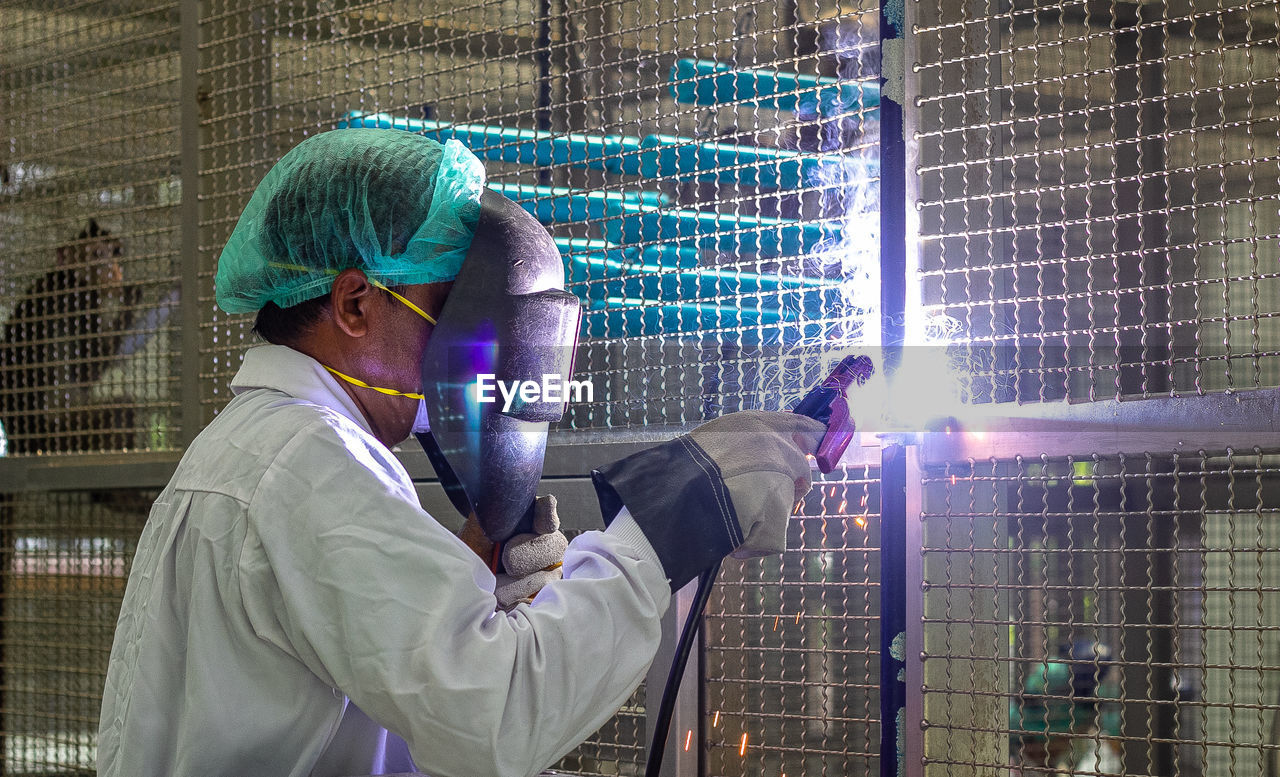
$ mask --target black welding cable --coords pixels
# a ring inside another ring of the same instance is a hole
[[[695,595],[682,630],[664,690],[655,724],[655,729],[646,766],[645,777],[659,777],[675,703],[701,617],[722,563],[718,561],[700,575]]]

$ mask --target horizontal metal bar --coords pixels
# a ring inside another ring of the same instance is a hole
[[[674,437],[680,431],[674,428],[650,435],[643,439],[624,440],[628,430],[613,430],[613,441],[601,440],[601,433],[559,431],[551,433],[544,460],[543,479],[587,477],[593,469],[649,447],[658,442]],[[437,477],[424,452],[414,443],[406,443],[396,450],[397,457],[415,482],[426,483],[436,481]],[[572,440],[578,436],[585,438],[580,442]]]
[[[1085,403],[970,406],[963,418],[948,419],[953,431],[882,434],[870,429],[859,433],[840,462],[843,467],[878,467],[882,442],[906,437],[906,443],[921,446],[921,464],[935,465],[971,459],[977,460],[1125,454],[1129,455],[1210,452],[1259,449],[1280,451],[1280,388],[1235,393],[1186,397],[1166,397]],[[24,456],[0,458],[0,493],[118,488],[162,488],[168,481],[182,455],[179,451],[56,456]],[[650,427],[633,429],[561,431],[551,433],[544,466],[544,480],[582,481],[571,488],[588,488],[590,470],[687,431],[687,427]],[[426,489],[436,480],[424,453],[407,445],[396,452],[413,479]]]
[[[71,491],[126,488],[163,488],[175,471],[182,452],[133,452],[88,455],[14,457],[0,459],[0,493],[11,493],[41,491]]]
[[[1058,403],[972,406],[966,409],[964,418],[948,419],[952,432],[925,432],[914,436],[921,446],[923,463],[938,464],[953,461],[999,459],[1078,456],[1097,454],[1194,453],[1198,451],[1249,450],[1255,447],[1280,450],[1280,390],[1266,389],[1245,392],[1185,397],[1157,397],[1120,401],[1108,400],[1077,404]]]
[[[544,481],[539,486],[538,494],[554,494],[557,500],[557,513],[561,522],[561,528],[567,531],[604,529],[604,525],[595,491],[589,478],[567,478]],[[464,519],[446,496],[443,488],[437,481],[416,483],[417,492],[423,509],[443,526],[456,533],[462,526]]]

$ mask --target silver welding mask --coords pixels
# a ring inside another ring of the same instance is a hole
[[[533,503],[542,471],[549,424],[563,417],[581,316],[578,298],[564,290],[564,266],[552,238],[537,220],[508,198],[486,189],[481,200],[482,209],[473,240],[429,340],[422,366],[422,383],[430,431],[416,434],[453,504],[465,516],[474,513],[487,537],[501,542],[530,527]]]

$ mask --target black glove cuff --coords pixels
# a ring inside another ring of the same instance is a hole
[[[703,449],[685,435],[592,471],[592,478],[606,524],[611,523],[625,505],[654,549],[675,592],[743,543],[742,530],[719,468]]]

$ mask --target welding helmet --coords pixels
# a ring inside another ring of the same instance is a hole
[[[481,210],[474,236],[426,347],[422,367],[422,384],[430,431],[415,432],[453,505],[465,516],[472,514],[492,541],[504,541],[519,531],[528,531],[537,486],[541,476],[549,424],[562,418],[568,393],[548,390],[557,384],[564,388],[571,376],[581,310],[577,297],[565,291],[562,259],[551,237],[535,218],[506,197],[486,189],[481,196]],[[497,386],[537,388],[512,395],[509,402]]]

